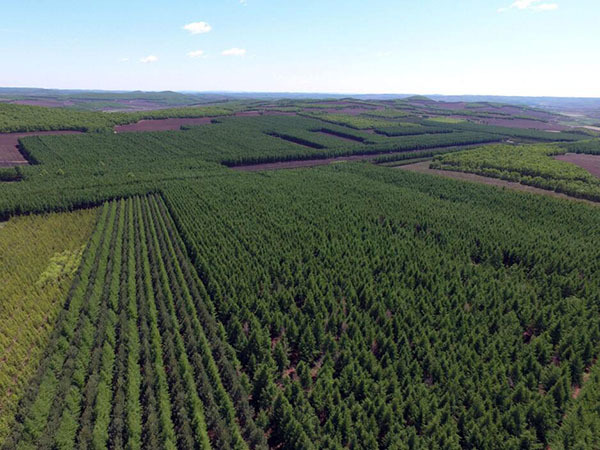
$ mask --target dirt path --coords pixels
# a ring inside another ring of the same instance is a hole
[[[0,133],[0,167],[11,167],[17,165],[23,165],[28,164],[28,162],[19,151],[18,146],[18,140],[22,137],[44,135],[76,134],[82,134],[78,131],[66,131],[44,131],[15,133]]]
[[[600,206],[600,203],[573,197],[560,193],[517,183],[495,178],[487,177],[469,173],[451,171],[434,169],[429,169],[430,161],[426,161],[397,167],[397,169],[446,177],[464,181],[479,183],[516,190],[538,194],[582,202],[598,206]]]

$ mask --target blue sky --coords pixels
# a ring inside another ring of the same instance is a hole
[[[594,0],[159,0],[0,0],[0,86],[107,89],[264,91],[367,93],[472,94],[572,96],[600,96],[600,32],[600,2]]]

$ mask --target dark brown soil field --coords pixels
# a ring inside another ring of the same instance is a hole
[[[563,155],[558,155],[554,157],[555,159],[572,163],[586,170],[593,175],[600,178],[600,155],[580,154],[568,153]]]
[[[82,132],[74,131],[46,131],[44,132],[10,133],[0,134],[0,167],[11,167],[11,166],[28,164],[28,162],[18,150],[18,138],[29,136],[46,135],[69,134],[79,134]]]
[[[182,125],[199,125],[211,123],[212,118],[172,118],[170,119],[163,119],[143,120],[132,124],[115,126],[114,130],[118,133],[123,132],[161,131],[179,130]]]
[[[504,180],[467,173],[443,170],[431,169],[429,167],[431,161],[427,161],[396,167],[398,169],[446,177],[464,181],[479,183],[505,188],[549,196],[592,204],[600,207],[600,203],[590,201],[573,197],[560,193]]]

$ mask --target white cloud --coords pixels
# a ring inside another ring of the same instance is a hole
[[[122,63],[130,61],[129,60],[129,58],[120,58],[119,61],[120,62]]]
[[[246,49],[236,48],[233,48],[225,50],[220,53],[224,56],[244,56],[246,53]]]
[[[205,55],[203,50],[194,50],[196,51],[191,51],[187,53],[188,57],[193,58],[199,58]]]
[[[245,7],[247,4],[247,0],[240,0],[240,4],[244,5]]]
[[[140,59],[140,62],[145,63],[153,63],[157,61],[158,61],[158,57],[154,55],[149,55]]]
[[[211,32],[212,28],[208,23],[204,22],[192,22],[194,23],[190,23],[183,26],[183,29],[191,33],[192,34],[201,34]]]
[[[516,0],[509,6],[498,9],[499,13],[505,12],[511,9],[523,10],[544,11],[549,11],[558,9],[558,3],[542,3],[543,0]]]
[[[541,11],[547,11],[554,10],[558,9],[558,4],[552,3],[543,3],[545,4],[541,4],[535,8],[538,10]]]

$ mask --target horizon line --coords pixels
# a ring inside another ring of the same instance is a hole
[[[290,91],[286,90],[282,91],[242,90],[229,90],[225,89],[219,90],[169,89],[146,90],[138,89],[114,89],[92,88],[66,88],[44,87],[20,86],[0,86],[0,90],[18,89],[27,90],[68,91],[122,93],[142,92],[143,93],[159,93],[170,92],[184,94],[243,94],[252,95],[270,94],[283,95],[287,94],[298,95],[319,95],[323,96],[327,95],[351,97],[356,96],[394,96],[409,97],[413,96],[434,97],[496,97],[558,99],[581,99],[600,100],[600,96],[576,96],[554,95],[526,95],[466,93],[458,94],[430,93],[426,94],[405,92],[392,92],[378,93],[368,92],[364,93],[354,92],[309,91]]]

